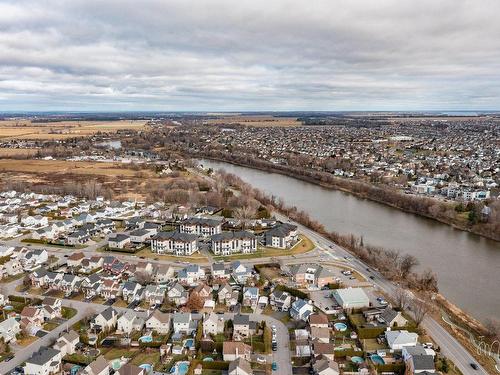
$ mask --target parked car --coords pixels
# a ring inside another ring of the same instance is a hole
[[[276,362],[273,362],[272,365],[272,371],[276,371],[278,370],[278,366]]]
[[[266,362],[266,361],[265,357],[261,356],[258,356],[256,359],[257,362],[263,364],[267,363]]]
[[[470,363],[470,365],[474,370],[478,370],[479,368],[477,364],[475,363]]]

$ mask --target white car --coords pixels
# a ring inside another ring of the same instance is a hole
[[[262,356],[258,356],[256,359],[257,362],[263,364],[264,364],[268,361],[265,360],[267,359]]]

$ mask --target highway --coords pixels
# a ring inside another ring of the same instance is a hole
[[[437,322],[431,316],[426,316],[422,324],[423,327],[441,349],[442,354],[449,358],[464,375],[487,375],[488,373],[462,345]],[[371,281],[381,290],[390,295],[394,294],[397,286],[385,278],[371,267],[356,258],[346,250],[337,245],[323,236],[298,223],[291,220],[281,214],[275,213],[276,218],[284,222],[289,222],[297,226],[301,232],[308,236],[320,248],[330,257],[337,260],[346,257],[350,259],[345,261],[357,271],[366,275],[366,268],[371,269],[370,274],[375,276],[375,279]],[[478,370],[475,370],[469,365],[475,362],[478,366]]]

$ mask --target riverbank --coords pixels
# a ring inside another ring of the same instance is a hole
[[[500,233],[490,232],[485,231],[480,225],[470,226],[462,222],[453,222],[444,217],[430,214],[419,210],[401,206],[396,203],[399,199],[402,201],[409,198],[409,196],[398,191],[382,188],[359,181],[341,179],[330,175],[324,172],[311,172],[299,170],[295,168],[276,165],[265,161],[258,161],[258,163],[249,163],[243,161],[209,155],[199,155],[195,157],[232,164],[238,166],[255,169],[265,172],[272,173],[276,173],[313,184],[328,189],[337,190],[354,195],[359,198],[368,200],[382,204],[409,213],[424,217],[450,226],[456,229],[468,232],[495,241],[500,241]],[[427,198],[412,196],[410,199],[416,202],[416,206],[420,207],[419,203],[425,203],[425,205],[440,205],[444,207],[445,203],[436,200],[431,198]],[[310,174],[320,174],[324,177],[330,179],[335,179],[338,183],[334,184],[330,182],[319,180]],[[453,209],[449,203],[447,209]]]

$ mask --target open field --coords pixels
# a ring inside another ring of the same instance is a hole
[[[38,149],[33,149],[13,148],[0,148],[0,158],[9,157],[28,156],[32,156],[36,154],[37,150]]]
[[[11,139],[30,139],[39,140],[44,139],[48,140],[53,139],[63,139],[67,138],[88,136],[100,132],[114,133],[120,130],[145,130],[146,120],[128,120],[106,121],[67,121],[43,123],[34,123],[29,120],[4,120],[0,122],[0,139],[6,140]]]
[[[204,122],[210,125],[233,125],[237,124],[256,127],[289,127],[298,126],[302,123],[295,118],[291,117],[282,117],[252,115],[247,116],[241,115],[231,115],[229,116],[221,116],[217,118],[213,119],[208,119]]]
[[[113,176],[120,176],[131,177],[136,176],[139,172],[134,170],[125,168],[120,163],[95,162],[77,162],[58,160],[22,160],[0,159],[0,172],[42,173],[61,174],[65,174],[69,173],[74,174],[92,175]],[[146,173],[147,177],[151,177],[154,173],[147,170],[143,170],[139,173]]]

